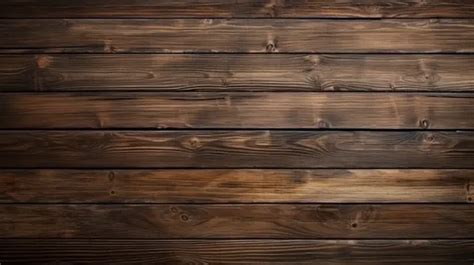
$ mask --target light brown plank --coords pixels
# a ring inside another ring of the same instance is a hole
[[[172,91],[258,91],[266,92],[275,91],[440,91],[474,92],[474,57],[470,55],[360,55],[353,54],[341,55],[297,55],[275,54],[271,56],[258,54],[227,54],[223,55],[207,54],[162,54],[158,55],[128,54],[103,54],[99,55],[83,54],[51,54],[49,55],[0,55],[0,91],[117,91],[121,90]]]
[[[445,131],[431,132],[409,131],[271,131],[219,131],[215,130],[177,131],[165,131],[0,131],[0,167],[55,168],[174,168],[178,167],[217,168],[276,168],[408,168],[473,168],[474,148],[474,132],[466,131]]]
[[[474,170],[296,170],[183,170],[176,170],[0,170],[0,203],[103,203],[107,202],[122,203],[210,203],[235,203],[270,202],[290,203],[294,202],[333,203],[400,202],[407,203],[434,202],[473,202],[474,193],[471,188],[474,183]]]
[[[34,93],[30,94],[16,93],[0,94],[0,128],[7,129],[50,128],[212,128],[289,128],[382,129],[474,129],[474,95],[469,93],[437,94],[335,93],[331,94],[317,93],[237,93],[199,93],[195,92],[181,93],[125,93],[92,93],[58,93],[49,94]]]
[[[235,19],[231,20],[215,19],[44,19],[37,20],[31,19],[2,19],[0,23],[0,33],[3,37],[0,41],[0,53],[21,52],[49,53],[66,52],[96,53],[145,52],[180,53],[186,52],[271,53],[285,52],[294,53],[330,52],[335,53],[368,52],[372,53],[429,52],[474,52],[474,19],[410,20],[319,20],[297,19],[293,20],[275,19]]]
[[[2,204],[0,208],[0,235],[5,238],[243,238],[364,238],[471,238],[474,232],[474,204],[428,205],[366,204],[362,205],[346,204],[326,204],[322,205],[310,204],[199,204],[121,205],[50,205]]]
[[[471,265],[474,260],[474,242],[470,240],[204,240],[87,240],[76,239],[72,240],[50,239],[9,239],[0,241],[0,254],[4,262],[8,264],[50,264],[54,263],[67,264],[195,264],[301,264],[336,265],[348,264],[363,265],[371,264],[456,265]]]
[[[474,17],[474,5],[471,1],[451,0],[426,0],[422,1],[410,0],[383,0],[361,1],[289,0],[244,0],[234,1],[212,0],[162,0],[158,1],[142,0],[116,0],[112,2],[88,0],[75,1],[71,0],[1,0],[0,5],[0,17],[8,18],[23,17],[59,18],[68,17],[129,17],[134,18],[139,17],[150,18],[197,17],[241,17],[245,18],[252,17],[292,17],[323,18],[338,17],[342,18],[363,17],[377,18],[382,17]]]

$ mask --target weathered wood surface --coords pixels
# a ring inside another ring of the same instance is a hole
[[[259,53],[353,53],[357,52],[368,53],[387,53],[416,52],[420,53],[451,52],[461,53],[474,52],[474,19],[392,20],[336,20],[324,19],[320,20],[300,19],[289,20],[281,19],[233,19],[229,20],[219,19],[41,19],[1,19],[0,24],[0,53],[23,52],[39,53],[43,52],[56,53],[66,52],[93,53],[149,52],[172,53],[194,52]]]
[[[366,17],[374,18],[389,17],[410,17],[414,18],[439,17],[474,17],[474,5],[471,1],[451,0],[382,0],[360,1],[289,0],[244,0],[234,1],[212,0],[162,0],[158,1],[142,0],[116,0],[112,2],[105,1],[85,0],[78,1],[70,0],[1,0],[0,5],[0,17],[7,18],[28,17],[32,18],[95,17],[163,18],[186,17],[200,17],[204,18],[213,17],[266,18],[270,17],[293,18],[303,17],[310,18],[343,18]]]
[[[255,131],[177,131],[169,130],[156,132],[152,131],[0,131],[0,167],[49,168],[141,168],[174,168],[178,167],[191,168],[244,168],[249,167],[276,168],[392,168],[474,168],[474,131],[439,131],[435,132],[407,131],[289,131],[282,130],[274,131],[263,130]]]
[[[186,203],[252,203],[256,202],[289,203],[311,202],[316,203],[383,203],[450,203],[473,202],[474,193],[471,187],[474,183],[474,170],[300,170],[237,170],[233,169],[195,170],[24,170],[0,170],[0,203]]]
[[[399,94],[395,93],[332,93],[328,94],[307,92],[297,93],[248,93],[244,92],[224,93],[201,92],[175,93],[149,93],[142,92],[82,93],[30,93],[0,94],[0,129],[23,129],[34,128],[38,129],[71,128],[255,128],[263,129],[270,128],[291,128],[310,129],[314,128],[357,129],[474,129],[474,94],[464,93]]]
[[[363,265],[371,264],[450,265],[471,265],[474,260],[474,240],[468,240],[110,240],[76,239],[72,240],[56,239],[2,239],[0,243],[0,255],[6,264],[164,264],[287,264],[303,264],[336,265],[348,264]]]
[[[459,91],[474,92],[474,55],[380,55],[374,54],[368,55],[354,54],[324,55],[274,54],[270,56],[259,54],[161,54],[157,55],[147,54],[51,54],[49,55],[0,55],[0,91],[116,91],[120,90],[161,91],[236,91],[256,92],[286,91],[290,92],[303,91]]]
[[[474,205],[464,204],[437,205],[399,204],[270,204],[167,204],[147,205],[140,204],[114,205],[49,205],[1,204],[0,209],[0,235],[5,238],[315,238],[419,238],[471,238],[474,233]]]

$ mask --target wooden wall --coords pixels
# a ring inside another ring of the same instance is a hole
[[[315,264],[327,265],[398,264],[473,265],[474,259],[474,1],[448,0],[381,0],[359,1],[291,0],[155,0],[77,1],[73,0],[1,0],[0,7],[0,264]]]

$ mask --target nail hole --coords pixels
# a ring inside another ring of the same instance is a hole
[[[467,197],[467,200],[471,202],[472,201],[472,197]]]
[[[111,195],[115,195],[115,191],[113,190],[111,190],[110,193]]]
[[[352,226],[353,228],[357,228],[358,224],[357,223],[353,223]]]

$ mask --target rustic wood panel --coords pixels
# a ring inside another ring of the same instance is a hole
[[[99,55],[85,54],[52,54],[48,55],[0,55],[0,91],[106,91],[129,90],[168,91],[287,91],[291,92],[300,91],[465,91],[470,92],[474,91],[474,57],[470,55],[381,55],[371,54],[323,55],[275,54],[271,55],[253,54],[227,54],[223,55],[207,54],[162,54],[158,55],[146,54],[103,54]]]
[[[72,17],[128,17],[132,18],[141,17],[145,18],[202,17],[258,17],[262,18],[269,17],[294,17],[323,18],[337,17],[342,18],[365,17],[375,18],[386,17],[415,17],[419,18],[432,17],[474,17],[474,5],[471,1],[451,0],[383,0],[359,1],[289,0],[241,0],[237,1],[209,0],[162,0],[158,1],[142,0],[116,0],[112,2],[88,0],[77,1],[71,0],[3,0],[0,4],[0,17],[8,18],[25,17],[55,18]]]
[[[102,203],[106,202],[123,203],[197,203],[273,202],[287,203],[312,202],[342,203],[395,202],[415,203],[426,202],[472,202],[474,193],[470,187],[474,184],[474,170],[295,170],[179,170],[0,170],[0,203]]]
[[[470,238],[474,233],[474,205],[464,204],[434,205],[362,204],[364,205],[344,204],[218,204],[126,205],[52,205],[2,204],[0,208],[0,235],[7,238],[316,238]]]
[[[474,240],[109,240],[94,240],[76,239],[72,240],[50,239],[5,239],[0,241],[0,254],[5,264],[50,264],[54,263],[67,264],[308,264],[331,265],[354,264],[358,265],[375,264],[390,264],[471,265],[474,260]]]
[[[277,167],[286,168],[335,168],[408,168],[412,167],[425,168],[473,168],[474,148],[474,131],[440,131],[436,132],[404,131],[398,132],[386,131],[221,131],[208,131],[19,131],[0,131],[0,167],[38,167],[55,168],[59,167],[90,168],[190,167],[205,168],[211,167],[232,168],[252,167],[273,168]]]
[[[376,129],[474,129],[474,94],[463,93],[447,94],[425,94],[339,93],[335,94],[313,93],[214,93],[210,92],[166,93],[132,93],[128,92],[104,93],[81,93],[28,94],[18,93],[0,94],[0,128],[18,129],[31,128],[284,128],[326,128],[349,129],[355,128]]]
[[[2,19],[0,23],[0,33],[3,37],[0,41],[0,52],[6,53],[13,52],[51,52],[78,52],[93,53],[148,52],[175,53],[189,52],[270,53],[286,52],[293,53],[331,52],[335,53],[366,52],[374,53],[381,52],[389,53],[410,52],[474,52],[474,19],[394,20],[334,20],[326,19],[320,20],[298,19],[293,20],[275,19],[235,19],[231,20],[217,19],[44,19],[37,20],[27,19]]]

